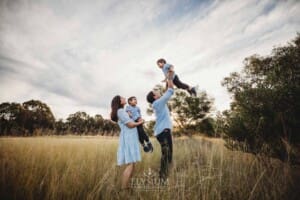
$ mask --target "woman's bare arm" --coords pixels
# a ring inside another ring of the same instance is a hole
[[[138,122],[129,122],[125,125],[129,128],[134,128],[144,123],[144,121],[142,120]]]

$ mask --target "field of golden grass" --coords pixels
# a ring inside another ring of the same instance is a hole
[[[151,138],[154,145],[154,152],[150,154],[142,153],[142,162],[137,163],[135,172],[132,182],[132,190],[128,192],[120,191],[120,177],[123,167],[116,167],[116,154],[118,143],[118,138],[106,137],[96,137],[64,136],[58,137],[51,136],[47,137],[34,137],[22,138],[6,137],[0,138],[0,199],[90,199],[227,199],[296,199],[298,195],[296,191],[296,180],[292,177],[293,167],[276,160],[269,159],[267,164],[256,157],[252,155],[236,151],[230,151],[225,148],[222,139],[209,139],[200,137],[184,138],[175,138],[174,143],[174,160],[169,178],[163,185],[151,180],[156,180],[160,162],[160,147],[155,138]]]

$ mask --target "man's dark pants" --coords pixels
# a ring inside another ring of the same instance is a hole
[[[164,131],[158,135],[156,137],[160,144],[161,148],[162,155],[161,160],[161,165],[159,174],[161,179],[162,178],[164,179],[168,176],[169,168],[170,163],[171,165],[172,160],[172,156],[173,150],[172,141],[171,130],[169,129],[164,129]]]

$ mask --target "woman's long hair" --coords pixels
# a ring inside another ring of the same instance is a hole
[[[115,121],[116,123],[118,120],[118,118],[117,113],[118,109],[123,107],[123,105],[121,105],[121,97],[118,95],[114,97],[111,102],[111,115],[110,113],[111,120]]]

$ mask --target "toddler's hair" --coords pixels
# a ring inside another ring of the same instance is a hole
[[[160,63],[166,64],[166,60],[162,58],[161,58],[157,60],[157,64]]]
[[[128,102],[130,105],[130,102],[134,99],[136,99],[136,97],[134,96],[132,96],[128,98]]]

